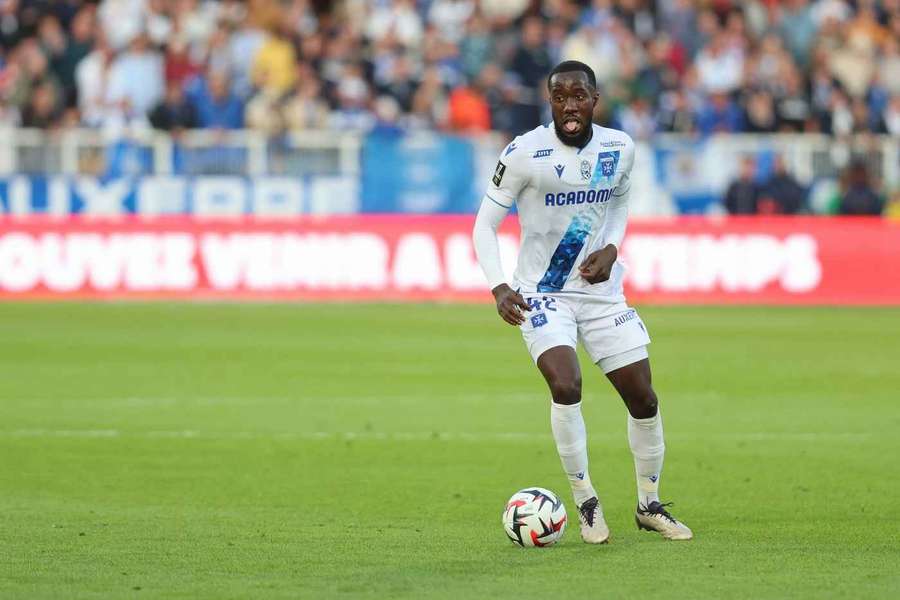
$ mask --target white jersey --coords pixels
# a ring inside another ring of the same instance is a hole
[[[578,274],[578,266],[589,254],[611,243],[620,246],[627,218],[627,197],[630,185],[629,177],[634,160],[634,142],[625,132],[593,125],[593,139],[583,148],[568,146],[559,140],[551,123],[516,137],[502,152],[486,196],[490,201],[507,208],[517,204],[521,231],[521,244],[512,287],[524,293],[564,293],[589,294],[610,302],[625,302],[622,286],[623,266],[617,261],[607,282],[591,285]]]

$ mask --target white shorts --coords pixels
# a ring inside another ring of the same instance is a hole
[[[533,309],[525,313],[526,321],[520,328],[530,354],[535,362],[545,351],[557,346],[568,346],[575,349],[579,338],[593,361],[606,373],[649,357],[646,347],[650,342],[650,337],[636,310],[623,303],[611,304],[589,296],[583,298],[571,295],[539,294],[523,294],[526,301]]]

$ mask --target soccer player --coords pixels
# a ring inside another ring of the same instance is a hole
[[[520,328],[529,352],[549,386],[551,397],[551,430],[579,512],[582,538],[586,543],[606,543],[610,533],[589,474],[585,426],[581,410],[581,375],[575,347],[579,338],[595,364],[600,367],[624,401],[628,411],[628,439],[634,458],[638,495],[636,521],[639,528],[659,532],[665,539],[691,540],[692,530],[672,516],[658,497],[658,489],[665,448],[657,397],[652,387],[647,347],[651,339],[637,312],[626,304],[622,286],[623,268],[617,259],[626,228],[631,171],[634,160],[634,143],[626,133],[592,124],[593,110],[599,98],[594,71],[582,62],[566,61],[553,68],[548,80],[553,121],[515,138],[503,151],[477,215],[473,236],[477,257],[492,289],[498,313],[508,323]],[[512,285],[504,280],[496,232],[513,203],[517,203],[521,230],[521,245]]]

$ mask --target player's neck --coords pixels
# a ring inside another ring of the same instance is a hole
[[[593,137],[593,125],[589,125],[586,134],[583,139],[567,140],[560,135],[554,124],[554,127],[557,139],[563,144],[580,150],[585,148],[591,141]]]

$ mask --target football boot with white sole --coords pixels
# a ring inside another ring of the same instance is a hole
[[[581,536],[585,543],[594,544],[602,544],[608,542],[610,532],[603,516],[602,508],[596,495],[582,503],[578,508],[581,527]]]
[[[635,516],[636,523],[639,529],[658,532],[666,539],[675,540],[690,540],[693,536],[692,531],[684,524],[673,517],[666,509],[671,503],[664,504],[654,500],[647,506],[638,505]]]

